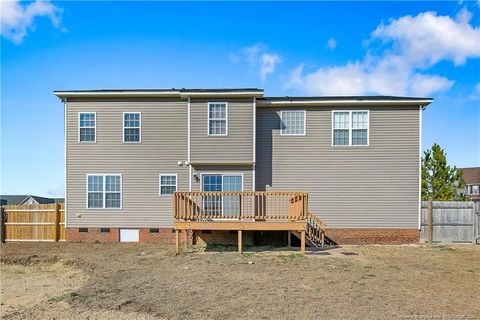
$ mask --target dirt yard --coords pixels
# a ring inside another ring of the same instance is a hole
[[[349,246],[309,253],[305,258],[293,252],[279,249],[245,254],[241,256],[229,251],[197,251],[175,257],[171,248],[158,245],[123,244],[9,243],[1,246],[1,314],[4,319],[192,319],[229,319],[244,318],[267,319],[474,319],[480,318],[480,246],[423,247],[419,246]]]

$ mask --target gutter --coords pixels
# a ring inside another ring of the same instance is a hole
[[[252,97],[263,97],[263,91],[248,91],[250,90],[242,91],[229,91],[207,92],[184,91],[176,90],[174,91],[54,91],[54,94],[61,99],[70,98],[79,98],[110,97],[108,98],[117,97],[149,97],[153,98],[158,97],[172,97],[181,99],[196,98],[217,98]]]
[[[390,105],[394,106],[396,105],[400,106],[407,105],[422,105],[422,110],[429,104],[433,102],[433,99],[427,99],[423,100],[300,100],[257,100],[257,106],[262,107],[285,106],[304,106],[308,105],[311,106],[334,105]]]

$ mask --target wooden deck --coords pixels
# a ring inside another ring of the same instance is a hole
[[[323,222],[308,212],[308,194],[304,192],[248,192],[175,192],[173,199],[174,228],[176,233],[176,252],[179,253],[179,235],[180,231],[199,230],[231,230],[238,231],[238,252],[242,253],[242,231],[290,231],[301,239],[301,251],[304,255],[306,240],[323,244],[324,238],[323,234],[324,226]]]

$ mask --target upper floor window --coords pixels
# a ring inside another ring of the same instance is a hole
[[[306,135],[306,110],[294,111],[285,111],[281,110],[281,135]]]
[[[123,113],[124,132],[123,139],[124,142],[141,142],[141,113],[137,112],[130,112],[126,113]]]
[[[227,135],[228,131],[228,110],[227,103],[223,102],[221,103],[208,103],[208,135]]]
[[[89,174],[87,177],[87,208],[98,208],[102,209],[109,208],[121,208],[122,190],[122,176],[118,174]]]
[[[177,192],[177,175],[175,174],[161,174],[160,177],[160,195],[168,195],[173,194],[176,190]]]
[[[369,142],[369,111],[333,111],[332,128],[332,144],[335,146],[368,146]]]
[[[80,112],[79,115],[79,129],[78,136],[79,142],[96,142],[96,113],[92,112]]]
[[[470,195],[476,195],[480,194],[480,185],[467,185],[467,194]]]

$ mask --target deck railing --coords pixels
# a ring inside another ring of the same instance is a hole
[[[248,219],[259,220],[287,220],[294,221],[307,219],[308,211],[308,194],[304,192],[261,192],[247,191],[245,192],[175,192],[174,197],[173,211],[174,219],[188,221],[212,221],[218,219],[229,219],[244,220]]]

